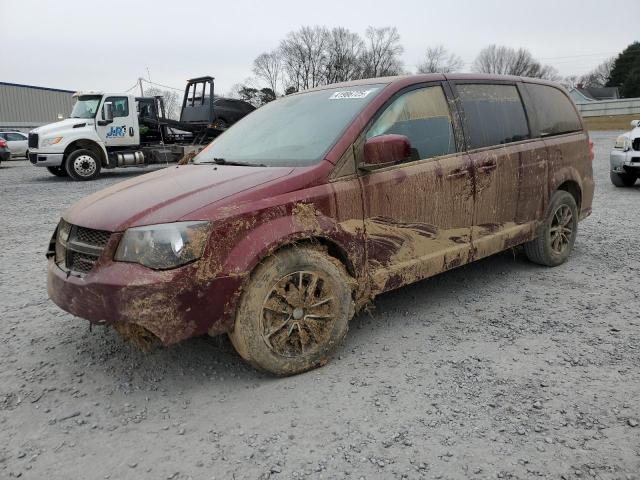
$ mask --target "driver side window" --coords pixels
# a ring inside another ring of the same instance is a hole
[[[441,86],[432,86],[413,90],[401,95],[392,102],[377,119],[366,134],[366,139],[386,134],[397,134],[407,136],[412,148],[411,160],[426,159],[456,152],[455,140],[451,116],[444,92]]]
[[[105,99],[105,103],[108,102],[112,102],[113,106],[113,118],[120,117],[126,117],[129,115],[128,98],[126,97],[109,97]]]

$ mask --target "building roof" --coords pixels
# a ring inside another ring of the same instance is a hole
[[[595,100],[604,100],[619,99],[620,97],[619,92],[617,87],[576,87],[572,89],[578,92],[588,100],[594,101]]]
[[[0,82],[0,86],[9,86],[34,89],[40,90],[60,92],[67,93],[75,93],[75,91],[73,90],[67,90],[54,88],[35,86],[31,85],[21,84],[6,82]]]

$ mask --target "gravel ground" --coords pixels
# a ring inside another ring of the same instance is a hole
[[[110,172],[94,183],[72,183],[18,160],[1,164],[0,185],[3,213],[0,264],[0,478],[59,479],[366,478],[555,478],[640,479],[640,301],[637,294],[640,271],[638,248],[640,183],[631,189],[615,189],[608,180],[608,153],[617,132],[595,133],[597,186],[593,215],[581,224],[575,250],[569,262],[552,270],[528,263],[518,248],[378,297],[373,313],[357,316],[337,357],[324,368],[291,378],[277,379],[258,373],[241,362],[226,337],[194,339],[147,355],[122,342],[111,329],[88,328],[88,323],[62,312],[46,298],[44,250],[61,212],[82,196],[141,172],[137,170]]]

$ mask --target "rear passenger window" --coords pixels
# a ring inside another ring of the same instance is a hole
[[[572,103],[566,95],[558,89],[553,87],[539,84],[525,84],[532,101],[532,108],[536,117],[540,136],[545,136],[554,135],[582,130],[581,124],[578,116]]]
[[[442,87],[434,86],[409,91],[393,101],[378,118],[367,133],[366,139],[386,134],[398,134],[407,136],[411,144],[412,150],[411,160],[424,159],[454,153],[456,149],[450,112]]]
[[[458,84],[457,89],[464,113],[464,125],[469,149],[473,149],[515,142],[531,138],[523,105],[516,86],[511,85],[471,84]]]

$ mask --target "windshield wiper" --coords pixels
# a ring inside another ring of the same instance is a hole
[[[229,161],[223,158],[213,158],[212,161],[197,162],[203,164],[209,164],[214,163],[220,165],[242,166],[255,167],[267,167],[267,164],[257,164],[245,162],[237,161]]]

